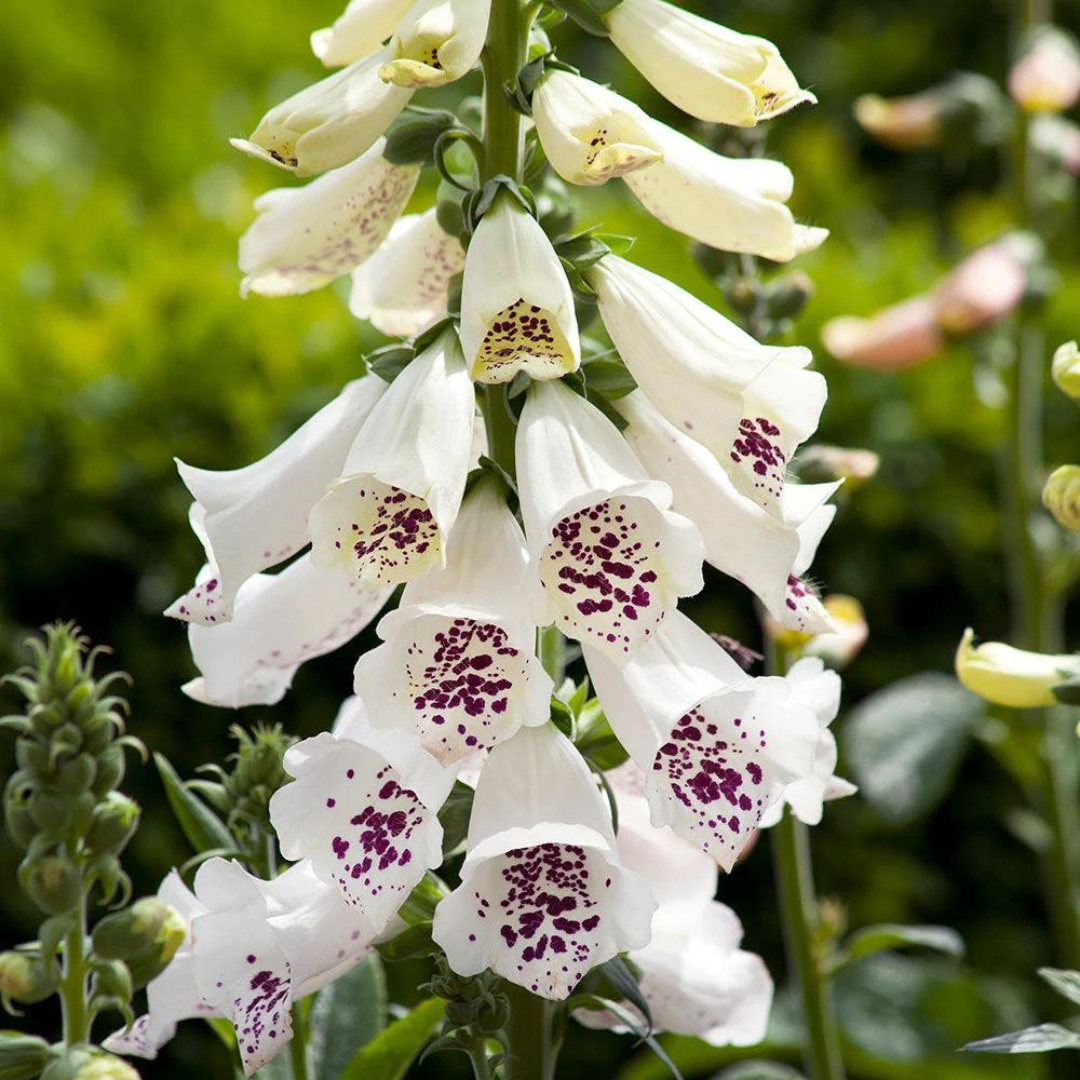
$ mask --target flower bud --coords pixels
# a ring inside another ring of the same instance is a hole
[[[880,456],[869,449],[848,448],[819,444],[808,448],[799,454],[798,463],[799,475],[803,482],[830,482],[843,479],[846,483],[846,490],[850,491],[860,487],[875,476],[880,466]]]
[[[75,908],[80,901],[81,881],[78,869],[70,859],[61,855],[41,856],[29,862],[24,861],[20,870],[20,878],[24,891],[37,906],[50,915],[63,914]]]
[[[97,773],[97,765],[93,756],[85,751],[57,765],[56,787],[64,796],[75,797],[89,791]]]
[[[50,1047],[45,1040],[37,1036],[25,1035],[15,1031],[2,1031],[0,1035],[0,1077],[4,1080],[29,1080],[40,1076],[49,1058]]]
[[[137,828],[141,809],[133,800],[119,792],[113,791],[95,808],[90,828],[86,837],[87,846],[94,852],[106,852],[116,855],[120,853],[130,840]]]
[[[879,142],[896,150],[920,150],[939,146],[941,139],[941,93],[936,88],[910,96],[887,99],[875,94],[862,95],[854,103],[854,116],[859,125]]]
[[[803,651],[803,655],[820,657],[828,666],[836,670],[841,670],[852,662],[866,643],[869,631],[863,608],[859,601],[853,597],[842,594],[833,594],[822,599],[823,606],[837,628],[835,632],[818,634],[811,639]]]
[[[1061,526],[1073,532],[1080,532],[1080,465],[1065,465],[1058,468],[1051,473],[1045,484],[1042,495],[1043,504]]]
[[[1033,39],[1029,48],[1013,67],[1008,75],[1008,88],[1010,95],[1025,112],[1031,113],[1064,111],[1072,107],[1080,98],[1080,55],[1072,38],[1052,26],[1041,30]]]
[[[958,265],[940,284],[936,292],[937,318],[940,326],[951,333],[966,334],[979,330],[999,320],[1011,312],[1023,300],[1026,284],[1025,267],[1013,249],[1006,243],[995,243],[978,250]]]
[[[133,985],[137,989],[144,987],[167,967],[186,937],[188,930],[187,925],[180,913],[172,907],[167,907],[167,911],[154,940],[148,948],[125,959],[132,978]]]
[[[108,959],[126,959],[156,945],[166,922],[176,911],[156,897],[144,897],[135,902],[131,907],[106,916],[98,923],[93,932],[93,948],[98,956]]]
[[[57,990],[58,980],[55,965],[46,964],[41,955],[31,952],[7,951],[0,954],[0,993],[20,1003],[33,1004],[45,1000]]]
[[[41,1080],[140,1080],[138,1072],[130,1065],[122,1059],[102,1051],[78,1048],[70,1051],[64,1058],[53,1061],[41,1075]]]
[[[68,800],[50,787],[36,790],[29,800],[28,808],[31,817],[37,829],[57,835],[68,829],[71,823],[71,809]]]
[[[26,850],[38,830],[29,811],[29,803],[35,790],[35,784],[24,772],[18,771],[10,777],[5,788],[5,826],[8,834],[19,847]]]
[[[933,297],[917,296],[887,308],[869,318],[846,316],[833,319],[822,328],[822,340],[827,350],[837,359],[848,365],[882,371],[902,370],[928,360],[942,350],[943,340],[937,321],[937,306]]]
[[[123,779],[126,766],[123,747],[114,744],[107,747],[97,758],[97,774],[94,780],[92,788],[93,793],[100,798],[116,788]]]
[[[124,961],[95,958],[93,962],[93,975],[91,983],[91,998],[129,1004],[134,991],[132,977]]]
[[[1028,708],[1053,705],[1056,700],[1052,688],[1080,675],[1080,655],[1049,655],[1017,649],[1001,642],[986,642],[975,647],[973,630],[968,628],[965,632],[955,658],[956,673],[961,684],[986,701],[1011,708]]]
[[[773,282],[767,293],[767,307],[769,316],[775,320],[796,318],[803,310],[814,292],[813,281],[803,271],[794,271]]]
[[[1051,370],[1053,379],[1058,388],[1069,397],[1075,400],[1080,400],[1080,353],[1076,341],[1070,341],[1059,346],[1053,356]]]

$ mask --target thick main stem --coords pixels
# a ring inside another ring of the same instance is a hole
[[[62,978],[59,990],[61,999],[63,1043],[68,1048],[89,1041],[90,1019],[87,998],[87,944],[86,919],[87,897],[84,888],[75,917],[75,924],[66,936],[64,945]]]
[[[517,986],[507,982],[506,991],[510,1006],[508,1023],[506,1029],[508,1058],[503,1069],[507,1080],[553,1080],[558,1051],[553,1003]]]

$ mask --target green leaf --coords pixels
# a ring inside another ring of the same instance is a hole
[[[439,902],[448,895],[450,890],[442,880],[431,871],[426,871],[419,883],[415,886],[397,913],[408,925],[430,925],[435,909]]]
[[[1007,1054],[1039,1053],[1062,1049],[1080,1049],[1080,1035],[1057,1024],[1047,1023],[999,1036],[966,1044],[962,1049],[973,1052]]]
[[[392,1023],[358,1051],[340,1074],[339,1080],[401,1080],[412,1063],[439,1028],[445,1011],[445,1002],[440,999],[429,999],[417,1006],[410,1012]]]
[[[565,13],[584,30],[597,36],[609,36],[609,31],[601,15],[613,9],[620,0],[551,0],[551,6]]]
[[[386,1027],[388,1017],[385,974],[377,955],[371,955],[344,976],[322,989],[316,997],[310,1015],[308,1053],[308,1069],[311,1080],[337,1080],[360,1048],[369,1043]]]
[[[1080,1004],[1080,972],[1072,970],[1066,970],[1045,967],[1038,969],[1039,976],[1059,994],[1076,1004]]]
[[[962,956],[965,944],[959,934],[950,928],[938,926],[907,926],[896,924],[880,924],[856,931],[847,940],[843,949],[841,960],[833,970],[878,952],[906,948],[927,948],[954,956]]]
[[[395,962],[428,956],[437,951],[432,939],[430,923],[421,923],[409,927],[387,941],[381,942],[377,947],[380,956],[387,962]]]
[[[893,825],[908,824],[928,814],[947,793],[973,731],[984,710],[982,701],[958,685],[952,677],[937,673],[923,673],[900,681],[885,690],[870,696],[849,713],[842,738],[847,761],[863,796],[884,820]]]
[[[5,1080],[30,1080],[41,1075],[42,1070],[48,1060],[50,1048],[44,1039],[12,1030],[0,1031],[0,1079]]]
[[[805,1075],[791,1066],[777,1062],[763,1061],[745,1061],[723,1070],[714,1080],[806,1080]]]
[[[550,706],[550,719],[557,729],[568,738],[573,739],[574,721],[574,716],[569,706],[558,698],[552,695]]]
[[[585,363],[581,369],[584,377],[587,391],[589,395],[599,394],[609,400],[616,400],[627,395],[637,388],[636,382],[622,360],[600,359]]]
[[[443,829],[443,850],[444,858],[455,852],[466,840],[474,794],[473,789],[460,781],[456,781],[447,799],[438,813],[438,819]]]
[[[653,1025],[650,1008],[640,989],[638,978],[621,956],[616,956],[599,966],[599,973],[614,989],[621,997],[629,1001],[645,1019],[650,1033]]]
[[[369,371],[375,374],[385,382],[391,383],[395,380],[414,358],[415,352],[413,345],[403,344],[392,344],[376,350],[366,357],[366,365]]]
[[[446,132],[461,126],[453,113],[443,110],[410,110],[393,124],[387,134],[387,140],[383,156],[392,164],[400,166],[414,164],[429,166],[433,164],[435,145]]]
[[[561,241],[555,245],[555,249],[560,258],[572,268],[581,271],[593,265],[609,254],[610,250],[604,243],[591,234],[583,234]]]
[[[193,793],[185,786],[167,759],[161,753],[154,753],[154,760],[163,783],[170,806],[177,821],[192,847],[198,852],[235,847],[235,841],[225,824]]]
[[[628,253],[633,247],[636,241],[636,237],[602,232],[593,233],[595,239],[606,245],[610,253],[616,256],[622,256]]]

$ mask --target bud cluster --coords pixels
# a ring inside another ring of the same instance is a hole
[[[472,977],[459,976],[452,971],[445,957],[440,954],[435,958],[435,975],[420,988],[446,1001],[445,1019],[440,1037],[431,1049],[446,1049],[452,1046],[472,1056],[486,1057],[486,1042],[492,1038],[503,1042],[503,1032],[509,1018],[509,1003],[504,991],[502,981],[491,970]]]

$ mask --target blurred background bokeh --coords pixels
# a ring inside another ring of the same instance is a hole
[[[134,676],[132,731],[185,774],[230,752],[229,722],[275,719],[302,736],[326,727],[350,685],[355,646],[303,667],[283,704],[235,716],[190,702],[178,688],[192,673],[184,628],[159,613],[192,579],[202,554],[186,525],[187,498],[171,457],[215,469],[260,457],[350,378],[380,337],[347,313],[344,282],[302,298],[240,300],[235,241],[252,219],[252,198],[286,178],[228,147],[273,103],[320,76],[306,37],[338,15],[340,0],[39,1],[0,4],[0,207],[0,667],[15,666],[26,630],[54,618],[74,618]],[[821,324],[840,313],[865,314],[928,286],[962,254],[999,234],[1011,220],[998,155],[897,154],[873,144],[851,119],[857,95],[911,93],[966,68],[1001,79],[1007,67],[1010,11],[986,0],[729,0],[690,7],[738,29],[770,37],[821,102],[773,123],[767,149],[794,169],[796,216],[833,231],[828,244],[799,262],[816,290],[795,336],[813,349],[831,388],[820,440],[878,452],[879,475],[846,499],[813,569],[824,589],[860,598],[871,630],[866,648],[845,674],[846,709],[896,680],[926,671],[946,671],[965,625],[993,638],[1008,633],[995,476],[1003,423],[992,360],[962,346],[898,375],[855,370],[831,360],[818,341]],[[1047,1061],[955,1055],[957,1045],[1055,1014],[1033,970],[1054,960],[1032,852],[1017,836],[1022,799],[984,745],[963,731],[945,756],[902,755],[892,785],[930,790],[901,814],[857,797],[831,807],[813,837],[821,893],[844,904],[851,926],[888,921],[954,925],[968,944],[963,961],[887,953],[847,971],[837,993],[855,1080],[1051,1076]],[[633,256],[722,308],[722,296],[692,259],[688,243],[657,225],[614,185],[588,196],[586,222],[641,236]],[[151,766],[134,766],[128,786],[144,807],[144,823],[125,861],[141,893],[190,855]],[[746,946],[764,955],[779,984],[785,965],[765,839],[720,890],[746,924]],[[664,1067],[627,1039],[573,1030],[561,1076],[661,1077]],[[661,119],[687,124],[602,41],[561,27],[560,52],[595,80],[610,80]],[[1061,278],[1046,311],[1047,341],[1054,346],[1080,330],[1080,233],[1066,211],[1055,254]],[[706,625],[757,647],[760,637],[750,595],[715,573],[693,609]],[[144,1077],[232,1075],[217,1040],[192,1022]],[[18,852],[0,837],[0,930],[5,946],[34,932],[33,913],[13,882]],[[1076,407],[1059,395],[1049,397],[1048,462],[1068,461]],[[671,1044],[688,1075],[708,1075],[730,1056],[678,1040]],[[780,996],[772,1056],[794,1060],[788,1007]],[[434,1057],[416,1075],[463,1076],[464,1059]],[[418,971],[390,972],[398,1001],[415,994]],[[10,772],[10,741],[0,739],[0,776]],[[48,1029],[47,1009],[15,1023]],[[1058,20],[1080,31],[1080,9],[1069,7]]]

